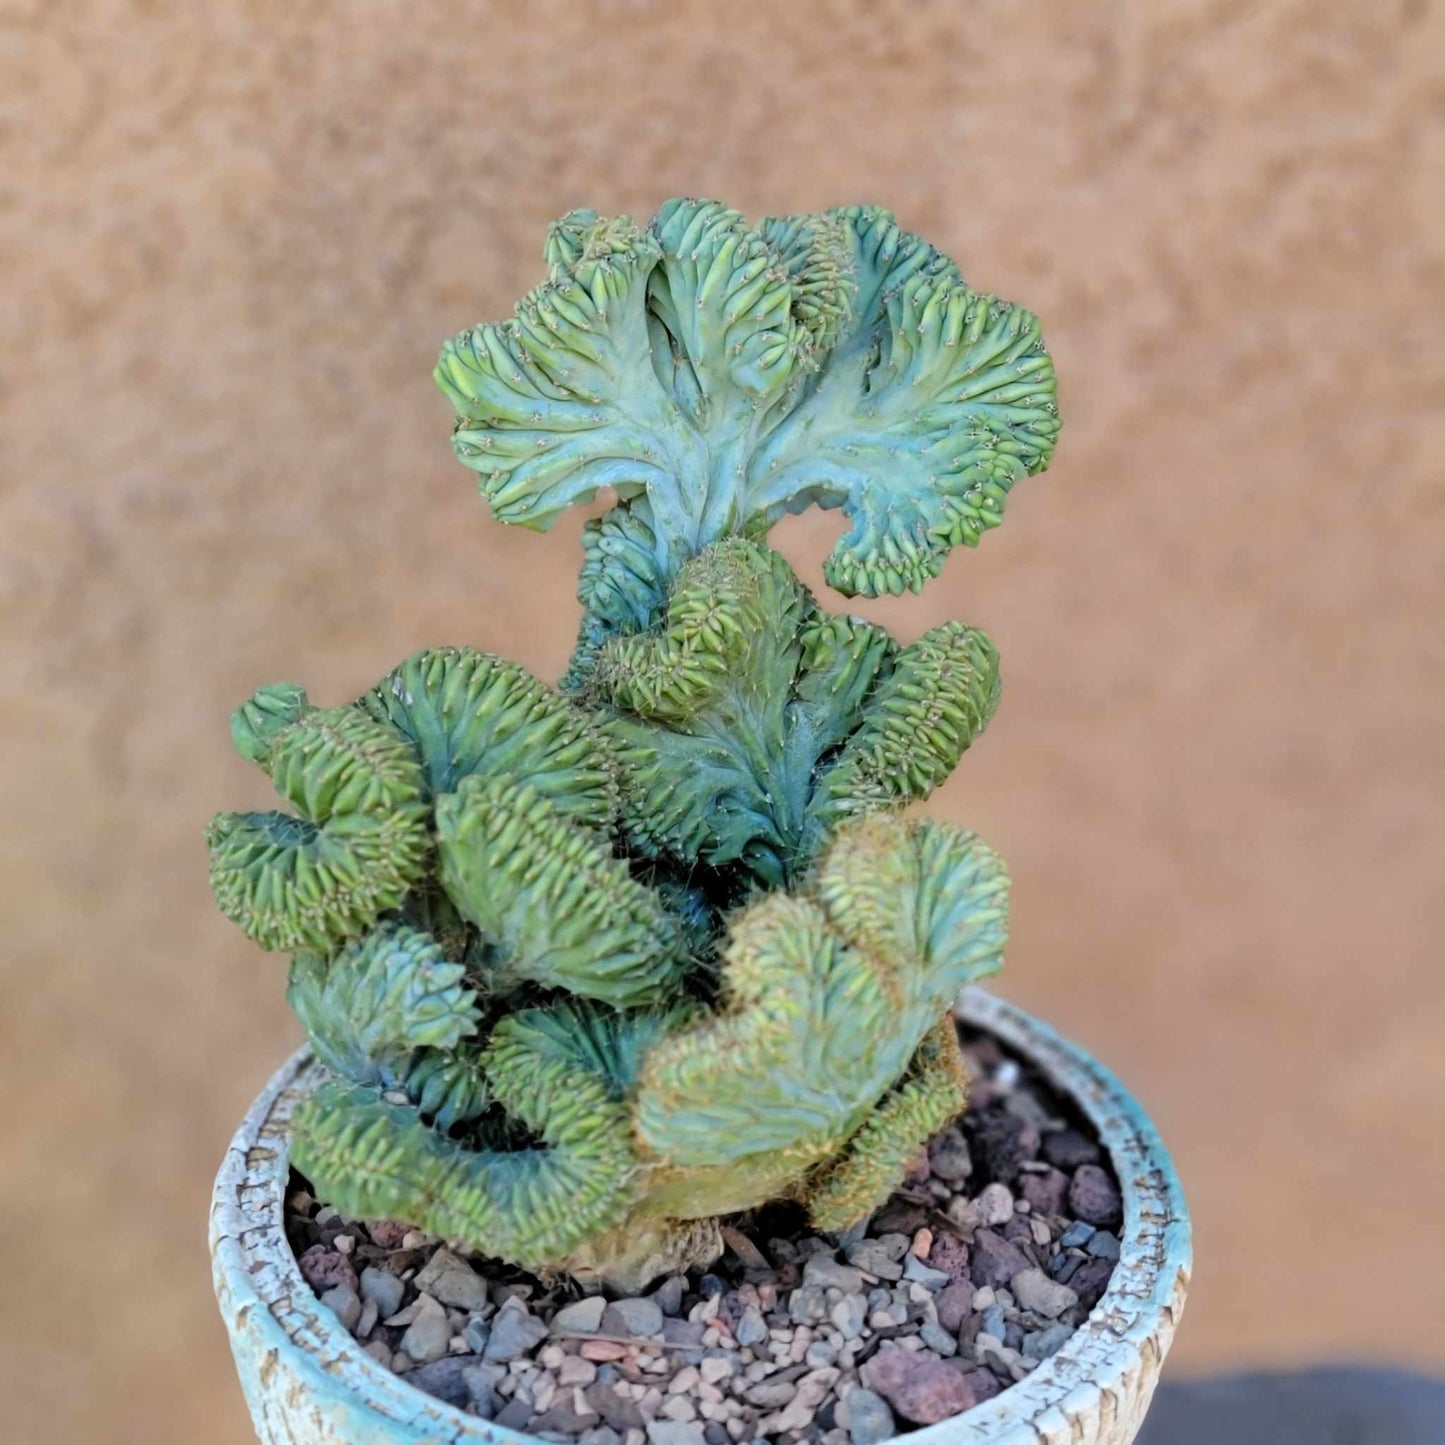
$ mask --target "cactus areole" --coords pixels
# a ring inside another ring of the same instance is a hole
[[[964,1104],[964,1078],[948,1008],[961,988],[1001,965],[1009,883],[1001,858],[971,831],[903,812],[945,779],[992,716],[999,690],[998,652],[980,630],[949,622],[904,647],[874,623],[826,612],[764,539],[774,521],[812,505],[842,509],[849,523],[825,565],[827,581],[848,596],[918,591],[951,551],[998,524],[1013,484],[1048,465],[1059,426],[1053,368],[1032,314],[969,287],[951,261],[872,206],[749,223],[719,203],[677,198],[645,225],[574,211],[549,229],[545,278],[505,321],[465,331],[443,347],[435,378],[457,414],[451,442],[500,521],[545,530],[563,509],[608,488],[617,503],[586,527],[578,646],[559,690],[507,660],[461,647],[419,651],[350,705],[315,707],[298,685],[263,687],[233,715],[235,746],[269,774],[287,810],[217,816],[207,834],[217,903],[262,948],[291,954],[288,997],[329,1077],[296,1115],[293,1159],[325,1198],[355,1217],[401,1219],[483,1254],[626,1289],[717,1255],[721,1217],[787,1197],[829,1231],[860,1221],[897,1185],[908,1160]]]

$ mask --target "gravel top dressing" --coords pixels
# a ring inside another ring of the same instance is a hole
[[[864,1227],[837,1238],[810,1233],[800,1212],[777,1206],[734,1219],[724,1256],[708,1271],[666,1277],[640,1298],[581,1296],[569,1281],[546,1281],[492,1260],[463,1258],[403,1223],[354,1224],[313,1198],[305,1181],[293,1174],[287,1202],[287,1232],[303,1274],[321,1299],[376,1359],[418,1387],[470,1413],[543,1439],[594,1445],[718,1445],[764,1439],[866,1445],[958,1413],[1022,1379],[1061,1346],[1101,1297],[1119,1254],[1120,1190],[1094,1136],[1042,1080],[985,1035],[962,1031],[972,1084],[968,1111],[921,1153],[904,1184]]]

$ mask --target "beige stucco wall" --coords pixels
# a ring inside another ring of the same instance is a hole
[[[208,1179],[247,1098],[297,1037],[282,1002],[282,963],[253,951],[211,908],[199,833],[217,807],[262,805],[267,787],[228,751],[227,712],[260,681],[303,679],[320,701],[347,700],[417,645],[454,641],[502,650],[555,677],[574,629],[575,521],[543,539],[494,526],[447,448],[448,411],[428,379],[437,343],[460,326],[502,313],[537,276],[545,220],[575,204],[643,213],[675,191],[719,195],[753,214],[879,199],[960,259],[969,277],[1040,312],[1061,371],[1066,430],[1054,471],[1016,492],[1006,527],[951,563],[920,601],[866,608],[910,635],[954,615],[987,627],[1006,660],[1005,702],[993,729],[932,806],[978,827],[1013,860],[1017,924],[1004,989],[1086,1041],[1138,1088],[1173,1143],[1198,1215],[1198,1281],[1177,1368],[1364,1353],[1445,1365],[1439,1296],[1444,913],[1441,401],[1441,13],[1423,0],[854,3],[294,4],[0,3],[0,532],[4,1140],[0,1390],[14,1440],[243,1442],[248,1435],[209,1298],[203,1242]],[[815,516],[786,528],[782,545],[813,577],[833,521]]]

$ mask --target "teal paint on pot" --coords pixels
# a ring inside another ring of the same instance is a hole
[[[959,1003],[959,1018],[986,1029],[1041,1070],[1055,1089],[1072,1098],[1098,1131],[1120,1180],[1124,1210],[1121,1257],[1103,1299],[1061,1350],[1020,1383],[970,1411],[908,1435],[910,1445],[1125,1445],[1139,1430],[1183,1306],[1192,1262],[1191,1234],[1183,1191],[1168,1155],[1144,1112],[1106,1068],[1023,1011],[978,989],[969,989]],[[304,1050],[281,1068],[256,1100],[233,1140],[216,1181],[210,1227],[215,1288],[256,1432],[265,1445],[461,1445],[465,1442],[526,1442],[532,1438],[469,1416],[410,1386],[368,1356],[306,1286],[284,1235],[283,1213],[292,1112],[321,1076]]]

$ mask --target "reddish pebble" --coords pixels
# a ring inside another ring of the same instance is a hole
[[[298,1265],[308,1284],[319,1294],[338,1285],[344,1284],[353,1289],[357,1288],[357,1276],[351,1263],[344,1254],[317,1244],[307,1249],[299,1258]]]
[[[865,1384],[886,1399],[902,1417],[917,1424],[933,1424],[970,1407],[975,1403],[975,1393],[960,1371],[929,1354],[895,1348],[884,1348],[864,1365],[862,1375]]]
[[[947,1274],[954,1280],[967,1274],[968,1256],[967,1246],[956,1235],[945,1233],[939,1235],[934,1241],[927,1260],[931,1267]]]
[[[629,1353],[629,1346],[616,1341],[596,1339],[583,1341],[579,1353],[582,1358],[596,1362],[618,1361],[626,1358]]]
[[[396,1221],[379,1221],[368,1225],[368,1231],[375,1244],[381,1248],[390,1250],[400,1248],[403,1240],[409,1231],[409,1226]]]
[[[971,1313],[974,1290],[972,1284],[965,1278],[956,1280],[943,1288],[934,1299],[939,1323],[950,1334],[957,1334],[963,1323]]]

